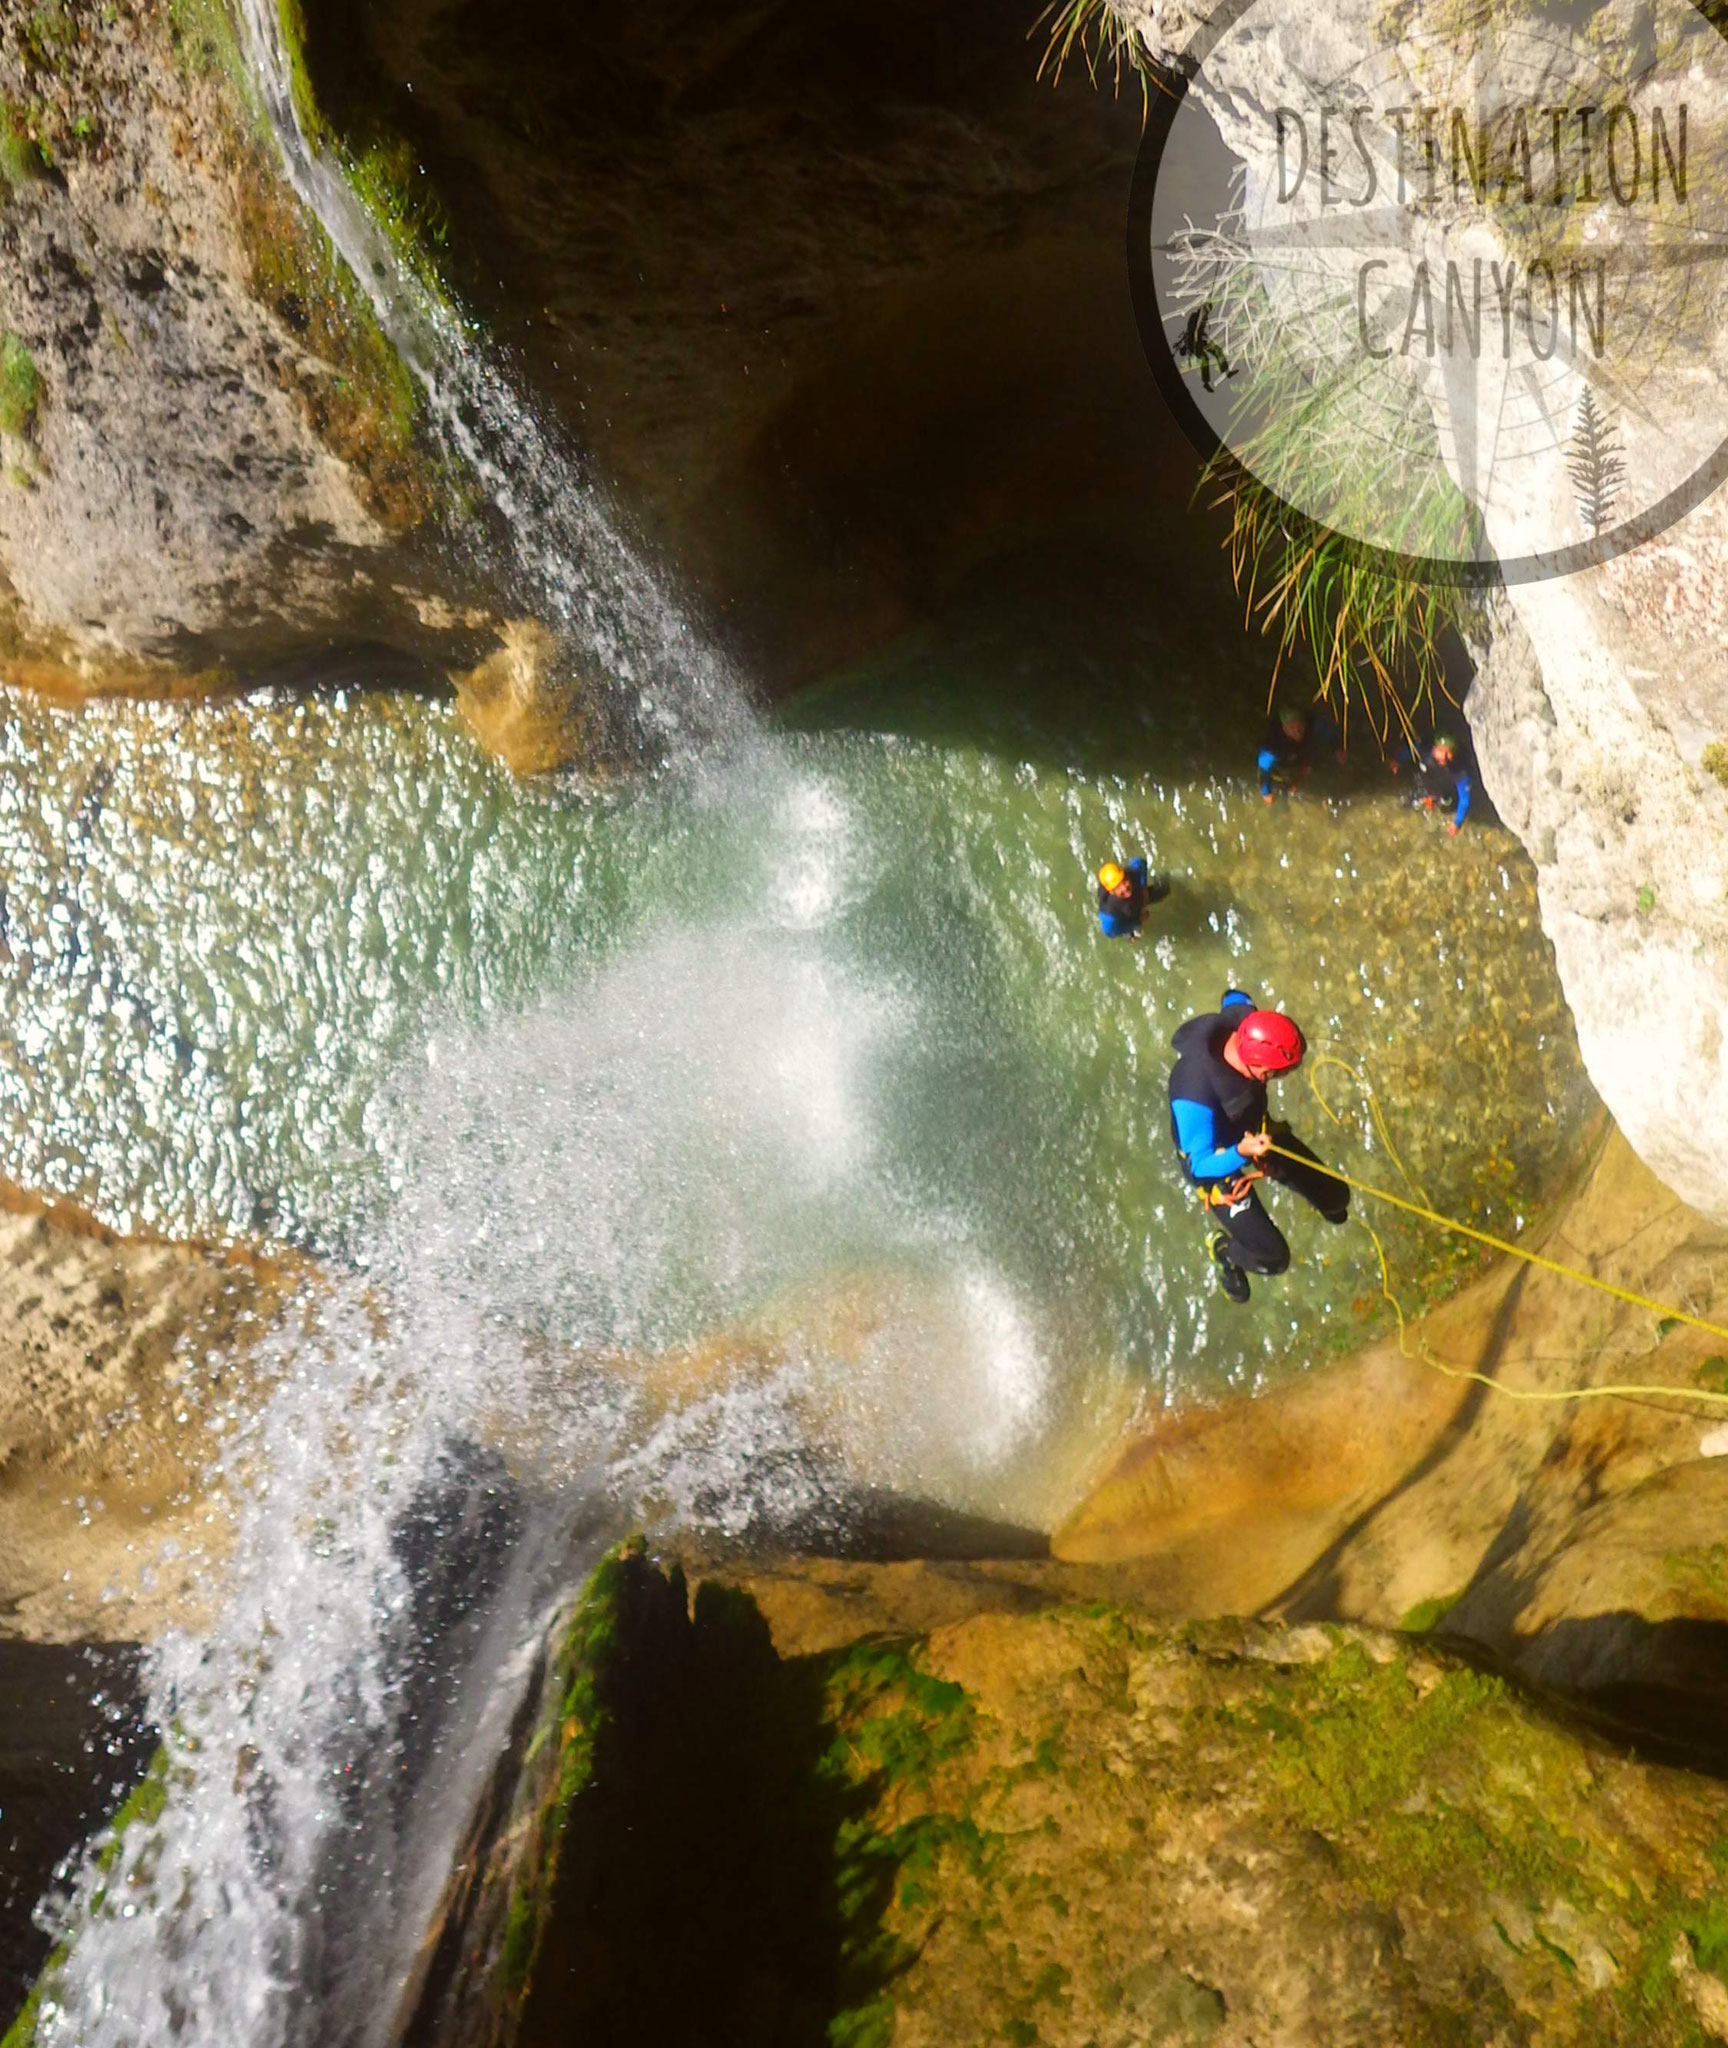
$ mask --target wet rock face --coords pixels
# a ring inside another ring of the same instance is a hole
[[[1721,625],[1728,586],[1728,512],[1719,492],[1676,530],[1608,567],[1498,599],[1467,707],[1489,791],[1537,865],[1540,908],[1592,1082],[1640,1155],[1683,1199],[1728,1222],[1728,1167],[1707,1136],[1728,1120],[1728,903],[1728,791],[1705,765],[1705,751],[1728,734],[1728,695],[1720,676]]]
[[[152,682],[226,658],[276,653],[315,632],[380,632],[428,643],[408,594],[391,588],[407,568],[392,537],[425,516],[431,498],[415,464],[404,375],[344,293],[312,226],[277,186],[263,142],[249,130],[231,32],[219,7],[169,7],[136,1],[13,11],[0,18],[0,647],[9,677],[62,688]]]
[[[284,1265],[203,1248],[120,1237],[69,1206],[44,1206],[0,1187],[0,1635],[44,1642],[135,1641],[194,1618],[211,1595],[228,1525],[206,1474],[216,1448],[210,1417],[254,1371],[248,1357],[298,1277]]]
[[[1120,240],[1141,109],[1094,92],[1080,71],[1052,93],[1021,15],[990,0],[798,7],[725,0],[696,14],[661,0],[623,10],[539,0],[503,11],[471,0],[311,0],[307,61],[336,121],[361,135],[379,107],[414,143],[450,211],[449,253],[465,295],[520,357],[640,526],[700,588],[759,680],[783,690],[906,625],[979,556],[1072,519],[1094,517],[1119,540],[1129,523],[1103,511],[1188,492],[1194,465],[1165,418],[1128,313]]]
[[[1255,1398],[1161,1418],[1124,1448],[1053,1540],[1058,1558],[1132,1572],[1141,1604],[1171,1616],[1276,1611],[1292,1618],[1432,1626],[1632,1735],[1720,1763],[1728,1669],[1728,1468],[1722,1339],[1552,1274],[1508,1262],[1415,1324],[1409,1336]],[[1664,1194],[1616,1133],[1544,1239],[1545,1253],[1657,1301],[1684,1302],[1708,1321],[1727,1323],[1728,1241],[1720,1227]],[[1671,1398],[1569,1399],[1574,1392],[1617,1384],[1672,1389]],[[1494,1379],[1507,1394],[1456,1375],[1473,1370]]]

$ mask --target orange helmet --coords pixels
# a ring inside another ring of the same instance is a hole
[[[1097,881],[1106,891],[1114,893],[1121,888],[1127,878],[1125,872],[1121,866],[1112,861],[1103,864],[1098,871]]]

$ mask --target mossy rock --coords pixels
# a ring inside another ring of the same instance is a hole
[[[559,1875],[534,1940],[522,1905],[508,1956],[524,2045],[581,2037],[670,2048],[715,2037],[882,2048],[891,2042],[1018,2041],[1058,2048],[1223,2036],[1356,2043],[1700,2043],[1728,1950],[1728,1787],[1635,1760],[1546,1718],[1505,1682],[1407,1637],[1345,1629],[1153,1624],[1115,1607],[975,1615],[926,1639],[879,1636],[815,1656],[781,1655],[743,1592],[706,1582],[688,1607],[683,1583],[635,1556],[619,1563],[588,1670],[589,1773],[561,1809]]]

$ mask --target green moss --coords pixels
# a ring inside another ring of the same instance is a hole
[[[319,153],[335,161],[376,226],[384,233],[400,261],[433,297],[453,307],[454,294],[445,272],[450,223],[444,201],[410,140],[395,126],[381,95],[375,91],[348,91],[337,106],[328,105],[318,90],[308,52],[311,46],[303,0],[277,0],[290,74],[290,90],[302,134]]]
[[[78,36],[77,25],[65,7],[56,0],[52,4],[40,5],[26,11],[15,29],[20,51],[28,65],[35,69],[49,71],[55,69]]]
[[[23,340],[13,332],[0,333],[0,431],[20,438],[30,435],[37,424],[45,389],[40,374]]]
[[[174,41],[187,68],[199,75],[220,74],[235,91],[246,111],[256,139],[265,140],[262,108],[255,83],[226,0],[168,0],[168,14]]]
[[[1398,1621],[1397,1628],[1404,1633],[1423,1634],[1430,1632],[1446,1617],[1462,1598],[1464,1588],[1456,1592],[1427,1599],[1414,1604]]]
[[[558,1700],[554,1724],[538,1730],[527,1760],[539,1755],[552,1738],[560,1743],[556,1786],[539,1819],[544,1832],[542,1851],[518,1876],[509,1898],[495,1989],[508,2004],[518,2004],[529,1989],[559,1874],[562,1846],[570,1810],[592,1780],[596,1747],[606,1722],[602,1690],[609,1662],[617,1655],[620,1640],[619,1613],[631,1560],[641,1557],[644,1545],[639,1537],[607,1551],[589,1577],[555,1656],[552,1681]]]
[[[33,133],[29,110],[0,97],[0,193],[9,194],[25,187],[41,177],[44,167],[43,153]]]
[[[428,518],[443,495],[442,479],[420,447],[421,390],[382,329],[374,308],[320,226],[266,165],[253,153],[239,184],[239,226],[250,264],[250,288],[336,375],[301,376],[291,362],[283,370],[321,441],[355,470],[370,509],[393,528],[406,529]]]
[[[1673,1884],[1654,1900],[1639,1902],[1638,1925],[1642,1943],[1636,1955],[1628,1959],[1613,1997],[1617,2040],[1694,2044],[1704,2048],[1708,2040],[1678,1986],[1671,1959],[1677,1939],[1684,1935],[1699,1966],[1728,1982],[1728,1894],[1720,1890],[1700,1901]],[[1716,1843],[1710,1857],[1719,1874],[1728,1874],[1728,1839]]]
[[[331,374],[306,371],[297,355],[284,356],[278,375],[300,403],[318,439],[351,468],[368,508],[388,526],[401,531],[425,522],[447,496],[446,480],[427,453],[421,435],[422,396],[419,385],[384,332],[370,297],[337,253],[323,228],[286,184],[228,0],[167,0],[171,31],[182,61],[195,74],[221,78],[230,88],[229,148],[236,173],[238,224],[253,296],[271,309]],[[304,76],[297,13],[285,23],[297,101],[311,90]],[[326,125],[313,120],[307,131],[322,149],[332,147]]]
[[[1728,1543],[1720,1542],[1701,1549],[1667,1554],[1664,1558],[1664,1565],[1672,1579],[1688,1594],[1721,1609],[1728,1610]]]
[[[831,1669],[828,1683],[835,1719],[846,1732],[842,1739],[867,1770],[886,1782],[924,1789],[939,1766],[971,1748],[975,1735],[972,1709],[961,1686],[931,1678],[916,1667],[909,1644],[864,1644],[844,1654]]]

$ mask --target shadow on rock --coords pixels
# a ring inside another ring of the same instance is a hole
[[[757,1606],[745,1593],[704,1582],[690,1611],[681,1570],[665,1578],[631,1559],[617,1614],[616,1652],[605,1663],[591,1780],[570,1809],[560,1877],[518,2037],[522,2048],[591,2040],[616,2048],[694,2048],[697,2043],[749,2041],[761,2048],[820,2048],[835,2014],[869,1999],[897,1969],[899,1948],[880,1928],[899,1870],[892,1845],[862,1825],[876,1790],[826,1766],[837,1736],[824,1711],[824,1670],[816,1659],[781,1661]]]
[[[49,1886],[60,1860],[117,1808],[144,1773],[157,1739],[143,1723],[138,1651],[131,1646],[73,1647],[10,1640],[0,1643],[0,2027],[6,2026],[24,2002],[52,1944],[32,1920],[32,1909]]]

